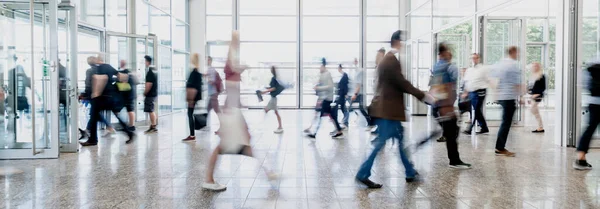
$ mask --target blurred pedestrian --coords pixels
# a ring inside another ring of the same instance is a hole
[[[266,90],[261,91],[262,94],[266,94],[269,93],[271,97],[268,104],[267,105],[264,109],[265,113],[267,113],[272,110],[275,114],[277,118],[278,123],[278,127],[274,132],[274,133],[279,134],[283,133],[283,130],[282,123],[280,115],[278,111],[278,101],[277,96],[285,89],[283,85],[280,83],[278,79],[279,79],[276,68],[277,67],[273,66],[272,65],[271,70],[272,77],[270,81],[269,86]]]
[[[591,140],[597,128],[600,123],[600,61],[596,60],[588,64],[587,69],[584,73],[587,90],[591,93],[590,94],[587,99],[588,105],[588,122],[587,126],[583,132],[581,136],[577,145],[577,158],[573,164],[573,168],[577,170],[591,170],[593,166],[587,162],[586,155],[588,152]]]
[[[532,133],[544,133],[545,131],[543,126],[543,122],[539,110],[539,106],[543,99],[546,88],[546,80],[545,76],[542,71],[540,63],[534,62],[536,63],[532,63],[532,69],[531,73],[529,93],[531,97],[530,103],[532,103],[531,112],[535,117],[538,124],[537,129],[533,130]]]
[[[353,104],[358,102],[360,113],[364,116],[367,123],[368,128],[366,129],[371,130],[374,126],[374,125],[364,107],[364,71],[358,64],[358,59],[355,59],[354,62],[356,69],[350,91],[350,96],[348,97],[348,101],[349,105],[348,110],[349,112],[353,112]],[[345,125],[348,126],[349,117],[345,117],[344,122]]]
[[[496,99],[502,108],[502,121],[498,132],[495,150],[495,155],[500,156],[514,157],[515,153],[511,152],[505,148],[511,126],[512,126],[514,114],[517,108],[517,100],[522,103],[522,91],[521,70],[519,67],[519,63],[517,60],[519,56],[519,49],[514,46],[510,46],[507,51],[508,58],[502,60],[494,66],[492,76],[497,79],[496,95]]]
[[[135,131],[135,105],[137,96],[136,91],[137,81],[136,76],[131,70],[127,68],[127,60],[121,60],[120,65],[118,70],[119,74],[119,79],[118,86],[125,86],[119,88],[119,92],[122,98],[124,106],[128,114],[129,119],[128,124],[130,130]]]
[[[187,112],[189,129],[190,133],[188,137],[182,140],[185,141],[192,141],[196,139],[195,132],[195,125],[194,112],[197,102],[202,99],[202,84],[203,86],[202,79],[203,75],[199,72],[200,68],[200,57],[198,53],[194,53],[191,58],[192,69],[190,74],[186,83],[186,92]]]
[[[317,94],[322,102],[321,103],[321,107],[320,116],[317,120],[317,123],[315,131],[307,136],[311,138],[316,138],[316,136],[320,127],[321,118],[328,115],[334,124],[336,129],[332,135],[333,138],[339,138],[343,137],[342,129],[337,119],[337,112],[332,110],[331,104],[334,98],[334,83],[330,72],[326,69],[327,62],[325,58],[322,58],[322,63],[320,69],[319,82],[314,88],[317,92]]]
[[[467,69],[464,76],[465,90],[461,97],[464,98],[469,98],[471,104],[470,104],[474,113],[474,117],[471,122],[468,128],[464,132],[465,134],[470,135],[477,122],[481,128],[481,130],[475,133],[480,134],[488,133],[489,129],[483,113],[483,107],[485,104],[485,100],[487,92],[487,88],[490,81],[488,77],[489,73],[488,67],[480,63],[480,57],[478,53],[473,53],[471,58],[473,62],[473,67]]]
[[[150,119],[151,124],[148,130],[145,131],[146,134],[158,132],[157,127],[157,122],[158,118],[155,112],[155,105],[158,94],[158,76],[155,68],[152,64],[153,58],[148,55],[144,56],[145,62],[146,73],[145,77],[144,104],[144,112],[148,114]]]

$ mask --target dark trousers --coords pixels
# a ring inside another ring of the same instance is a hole
[[[469,128],[468,127],[468,131],[471,131],[474,126],[475,126],[476,122],[480,125],[482,131],[487,131],[489,130],[484,116],[483,113],[483,109],[482,109],[485,103],[486,91],[486,89],[481,89],[469,93],[469,98],[471,102],[471,105],[474,111],[475,116]]]
[[[443,131],[443,135],[446,139],[446,145],[448,157],[450,164],[454,164],[461,163],[460,155],[458,151],[458,145],[457,140],[459,133],[459,128],[457,124],[457,122],[458,122],[456,118],[452,118],[439,122],[442,127]]]
[[[577,151],[579,151],[587,153],[588,152],[590,143],[594,133],[595,132],[597,127],[600,123],[600,105],[594,104],[590,104],[588,108],[589,112],[589,114],[588,112],[589,118],[588,125],[585,130],[582,134],[577,147]]]
[[[338,95],[338,96],[335,102],[335,106],[332,111],[333,112],[335,112],[336,117],[333,118],[337,121],[338,108],[341,109],[341,110],[343,114],[343,120],[345,125],[347,126],[348,124],[346,123],[349,116],[349,114],[348,110],[346,106],[346,96],[344,95]]]
[[[194,111],[196,104],[197,101],[194,101],[190,108],[190,106],[188,106],[187,117],[188,115],[188,123],[190,134],[190,136],[195,136],[195,126]]]
[[[512,123],[513,123],[513,120],[514,114],[516,110],[516,100],[499,100],[498,102],[501,106],[503,110],[502,113],[502,121],[498,132],[496,145],[496,149],[500,151],[504,150]]]
[[[101,117],[101,112],[107,110],[112,111],[115,115],[119,123],[123,129],[130,137],[133,133],[127,128],[127,124],[120,118],[118,114],[122,108],[122,106],[117,104],[113,97],[106,97],[100,96],[102,97],[93,98],[91,101],[91,117],[89,122],[90,124],[90,136],[88,142],[98,142],[97,128],[98,122]]]
[[[323,116],[328,115],[332,119],[337,131],[341,131],[342,130],[340,125],[338,121],[337,120],[337,108],[333,108],[332,110],[331,105],[332,101],[324,100],[321,104],[321,112],[320,117],[323,117]],[[321,119],[322,118],[320,118],[317,120],[317,124],[316,128],[315,133],[317,133],[320,127]]]
[[[374,124],[374,123],[366,111],[364,105],[363,106],[363,101],[364,95],[362,94],[358,94],[355,100],[352,100],[350,96],[348,99],[350,105],[348,109],[349,109],[349,112],[353,112],[353,109],[352,104],[357,103],[359,104],[359,110],[361,113],[365,118],[369,126],[373,126]],[[347,126],[348,124],[348,120],[349,116],[344,118],[344,122]]]

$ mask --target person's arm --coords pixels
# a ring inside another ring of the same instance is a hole
[[[105,86],[108,81],[108,75],[104,74],[94,74],[92,77],[92,85],[93,85],[92,89],[92,93],[91,98],[95,98],[101,95],[104,90]]]
[[[146,76],[145,88],[144,92],[144,96],[146,96],[149,92],[151,89],[153,85],[153,81],[155,78],[155,77],[154,73],[148,73]]]

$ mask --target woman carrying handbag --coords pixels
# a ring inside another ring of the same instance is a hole
[[[191,63],[193,68],[190,74],[186,83],[186,98],[188,110],[187,114],[190,134],[187,138],[183,139],[183,141],[192,141],[196,139],[195,134],[196,123],[194,115],[194,111],[197,101],[202,100],[202,79],[203,75],[199,71],[199,54],[194,53],[191,58]]]

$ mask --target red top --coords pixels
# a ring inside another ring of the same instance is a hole
[[[241,77],[240,73],[237,72],[232,69],[229,63],[230,62],[227,62],[224,68],[225,77],[227,81],[241,81]]]

